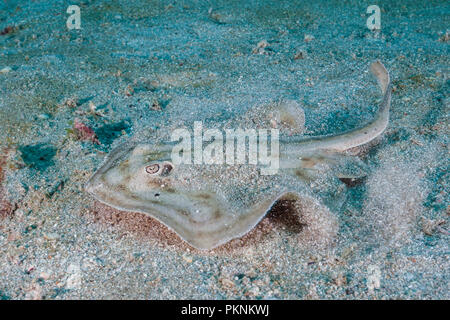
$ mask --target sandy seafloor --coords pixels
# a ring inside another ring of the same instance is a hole
[[[366,26],[366,8],[373,3],[365,1],[118,1],[20,1],[0,0],[0,169],[0,299],[416,299],[449,299],[449,120],[449,42],[450,6],[448,1],[381,1],[381,32],[371,32]],[[83,191],[83,185],[113,147],[130,139],[152,140],[160,133],[199,120],[211,127],[242,116],[249,108],[283,99],[297,100],[306,111],[306,135],[331,134],[360,126],[371,119],[380,101],[380,93],[367,69],[371,61],[380,59],[390,71],[394,86],[390,123],[383,135],[367,147],[356,150],[370,169],[367,177],[357,183],[329,182],[336,204],[331,211],[337,222],[337,233],[327,234],[324,221],[314,220],[314,207],[309,221],[319,230],[306,240],[297,213],[287,210],[264,219],[250,234],[208,253],[192,249],[161,224],[141,214],[120,212],[100,204]],[[71,3],[81,6],[81,30],[66,29],[67,8]],[[100,144],[78,138],[73,132],[75,118],[94,130]],[[254,53],[254,48],[264,39],[270,45]],[[332,238],[331,244],[319,246],[324,238]]]

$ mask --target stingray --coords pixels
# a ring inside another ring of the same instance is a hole
[[[349,161],[343,151],[368,143],[382,133],[388,125],[391,94],[391,84],[388,72],[380,61],[371,63],[370,69],[377,79],[383,95],[382,101],[372,120],[363,127],[333,135],[310,137],[299,135],[279,136],[279,151],[280,167],[278,173],[273,175],[261,174],[261,165],[240,164],[236,165],[198,164],[175,164],[170,160],[174,142],[142,143],[129,143],[120,145],[107,156],[105,161],[88,181],[85,189],[98,200],[110,206],[120,210],[143,213],[156,219],[174,231],[186,242],[197,249],[209,250],[248,233],[266,214],[277,200],[288,198],[296,199],[307,198],[315,198],[315,192],[305,178],[321,161],[331,161],[343,169],[336,173],[346,177],[356,177],[361,174],[361,160],[355,159]]]

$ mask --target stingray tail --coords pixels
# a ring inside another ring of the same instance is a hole
[[[367,143],[379,136],[384,131],[388,124],[389,120],[389,113],[391,98],[391,83],[388,71],[380,61],[376,61],[371,64],[370,69],[376,78],[384,96],[381,104],[373,120],[365,126],[361,128],[352,130],[344,133],[331,136],[323,136],[315,137],[295,143],[295,149],[303,151],[319,150],[342,151]]]

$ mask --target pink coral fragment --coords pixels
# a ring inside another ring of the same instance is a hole
[[[100,143],[93,129],[92,129],[86,125],[78,119],[74,119],[74,124],[73,126],[74,132],[79,140],[90,141],[94,143],[99,145]]]

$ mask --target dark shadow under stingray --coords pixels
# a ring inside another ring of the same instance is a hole
[[[296,234],[301,233],[306,224],[300,221],[300,216],[294,204],[296,200],[284,199],[279,199],[273,206],[262,220],[252,230],[242,237],[232,240],[227,243],[208,251],[199,250],[192,247],[184,241],[173,231],[157,220],[142,213],[122,211],[110,207],[96,200],[85,216],[89,221],[101,227],[106,228],[112,227],[116,231],[122,236],[129,235],[141,241],[156,242],[166,247],[170,247],[182,251],[186,251],[186,249],[199,254],[231,254],[241,249],[261,242],[270,238],[270,236],[277,232]]]
[[[275,203],[267,214],[264,219],[268,220],[273,224],[275,228],[280,228],[290,233],[297,234],[303,230],[306,225],[305,223],[300,221],[299,213],[296,212],[295,203],[296,200],[287,200],[281,199]]]

